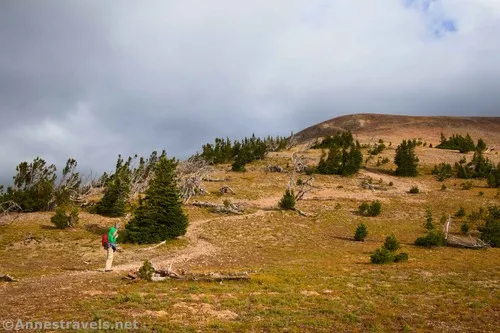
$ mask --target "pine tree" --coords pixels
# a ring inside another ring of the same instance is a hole
[[[354,239],[357,241],[364,241],[368,233],[367,227],[366,224],[362,223],[360,223],[357,228],[355,232]]]
[[[415,153],[415,144],[410,140],[403,140],[401,144],[397,147],[396,152],[395,160],[394,161],[397,166],[396,173],[397,176],[408,177],[416,177],[418,174],[417,166],[418,168],[418,158]]]
[[[129,168],[131,159],[125,163],[124,162],[121,156],[119,156],[117,161],[115,173],[108,179],[105,192],[103,197],[97,205],[96,210],[98,214],[111,217],[119,217],[124,215],[126,206],[130,192],[131,173]]]
[[[13,186],[7,188],[7,192],[3,194],[1,200],[6,201],[11,200],[17,203],[21,207],[23,211],[41,211],[49,209],[50,203],[52,202],[54,194],[54,185],[56,177],[56,169],[55,165],[47,165],[46,161],[38,157],[30,163],[26,162],[20,163],[16,168],[17,173],[15,177]]]
[[[435,228],[433,223],[431,222],[433,221],[432,212],[430,208],[427,208],[426,211],[426,220],[425,227],[427,230],[431,230]]]
[[[295,196],[293,190],[286,189],[285,193],[279,203],[279,206],[281,209],[290,210],[294,209],[295,205]]]
[[[188,226],[188,220],[182,208],[179,192],[176,181],[175,170],[177,163],[175,159],[169,159],[165,156],[161,156],[154,170],[154,176],[146,192],[145,198],[141,201],[139,206],[135,211],[134,218],[126,225],[127,236],[130,241],[136,243],[154,243],[169,239],[172,239],[185,234]]]

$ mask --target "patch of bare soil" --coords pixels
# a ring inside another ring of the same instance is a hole
[[[195,317],[199,320],[205,321],[211,319],[215,319],[227,321],[235,320],[239,317],[237,313],[229,310],[216,310],[211,304],[203,303],[189,303],[181,302],[173,305],[173,308],[180,312],[173,315],[173,320],[182,320],[188,317]]]

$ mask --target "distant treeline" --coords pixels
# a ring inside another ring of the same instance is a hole
[[[208,143],[202,146],[202,153],[197,155],[210,163],[217,164],[232,163],[232,167],[233,171],[243,171],[246,164],[256,160],[263,159],[268,152],[273,151],[279,151],[285,149],[288,145],[289,141],[287,138],[278,136],[274,138],[270,136],[264,139],[258,138],[253,134],[251,138],[246,137],[240,141],[232,141],[228,138],[224,139],[220,138],[216,138],[214,144]]]
[[[13,178],[13,185],[5,188],[0,184],[0,204],[4,202],[13,201],[25,212],[31,212],[52,210],[56,207],[72,205],[80,194],[84,194],[94,188],[105,188],[104,197],[95,208],[98,213],[108,216],[120,216],[124,214],[127,201],[132,188],[144,190],[155,166],[162,157],[166,157],[165,150],[160,155],[155,151],[147,158],[135,156],[124,159],[119,154],[116,165],[115,171],[109,174],[105,172],[99,178],[90,176],[83,181],[77,169],[77,160],[69,158],[60,175],[57,175],[57,167],[53,164],[48,164],[44,159],[37,157],[31,162],[22,162],[16,168],[16,174]]]
[[[477,146],[474,142],[470,135],[467,133],[465,137],[461,135],[454,134],[447,139],[442,132],[441,134],[441,143],[435,147],[441,149],[459,150],[462,153],[467,153],[467,152],[479,150],[484,151],[486,148],[486,143],[480,138],[478,141]]]

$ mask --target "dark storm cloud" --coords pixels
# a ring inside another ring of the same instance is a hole
[[[112,168],[116,155],[148,154],[153,150],[167,149],[170,156],[187,157],[216,136],[239,138],[246,135],[283,135],[338,115],[361,112],[396,113],[404,114],[499,115],[500,97],[496,89],[500,84],[500,46],[497,40],[500,29],[500,8],[496,1],[484,0],[439,1],[417,0],[353,1],[258,0],[249,2],[188,0],[182,1],[52,1],[6,0],[0,2],[0,183],[10,178],[17,163],[39,155],[60,166],[68,156],[75,157],[84,169],[104,170]]]

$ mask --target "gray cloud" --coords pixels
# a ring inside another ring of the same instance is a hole
[[[8,0],[0,2],[0,183],[12,177],[16,163],[39,155],[60,166],[69,157],[75,157],[84,169],[104,170],[112,168],[117,154],[144,154],[165,148],[170,156],[186,157],[217,136],[237,138],[254,133],[258,135],[284,135],[338,115],[361,112],[438,115],[499,115],[500,60],[500,4],[490,0],[410,0],[364,1],[288,0],[237,2],[226,0],[146,1],[25,1]]]

